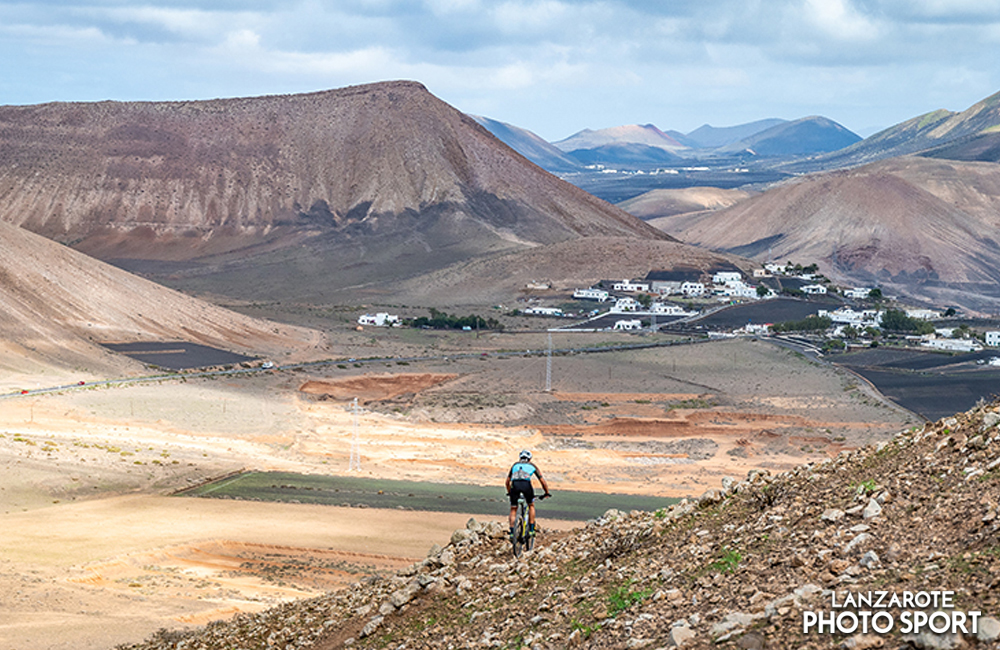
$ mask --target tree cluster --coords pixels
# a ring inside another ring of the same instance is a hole
[[[478,315],[456,316],[432,308],[430,317],[421,316],[408,321],[408,325],[417,328],[444,329],[463,329],[467,328],[477,330],[503,330],[503,324],[493,318],[484,318]]]
[[[773,324],[770,329],[774,332],[820,331],[828,329],[832,325],[832,321],[829,317],[823,316],[811,315],[801,320],[789,321]]]
[[[881,323],[881,328],[886,331],[895,332],[913,332],[919,334],[928,334],[934,332],[935,328],[930,322],[910,317],[902,310],[892,309],[888,309],[883,313]]]

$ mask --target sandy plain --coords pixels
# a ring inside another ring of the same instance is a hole
[[[889,407],[853,376],[759,341],[733,341],[642,350],[558,355],[552,359],[552,392],[544,391],[546,356],[499,357],[498,350],[541,348],[540,339],[471,336],[436,340],[436,359],[410,362],[391,358],[234,377],[166,381],[14,398],[0,401],[0,522],[0,637],[3,647],[19,650],[106,648],[143,638],[157,629],[189,626],[342,587],[370,573],[395,569],[422,557],[433,543],[444,544],[469,515],[168,497],[176,490],[242,469],[347,475],[352,439],[360,443],[362,477],[501,485],[507,466],[521,447],[533,449],[553,488],[668,496],[696,496],[728,476],[741,477],[753,466],[778,471],[887,436],[915,422],[907,413]],[[407,345],[392,347],[392,336],[379,343],[379,354],[408,351]],[[456,352],[482,348],[490,356],[461,358]]]

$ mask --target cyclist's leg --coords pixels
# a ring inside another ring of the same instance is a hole
[[[518,482],[513,482],[509,494],[510,507],[509,522],[510,533],[513,535],[514,531],[517,507],[518,502],[521,492],[517,483]]]
[[[535,516],[534,493],[533,487],[530,482],[525,492],[526,499],[528,504],[528,529],[530,535],[534,535],[535,529]]]

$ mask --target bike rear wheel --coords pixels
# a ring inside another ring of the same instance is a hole
[[[510,540],[514,547],[514,556],[517,557],[521,555],[521,551],[525,549],[531,550],[530,541],[531,537],[528,537],[528,520],[524,500],[517,505],[517,517],[514,521],[514,539]]]

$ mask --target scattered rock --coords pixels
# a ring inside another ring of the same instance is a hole
[[[1000,639],[1000,620],[990,616],[980,617],[978,621],[976,637],[979,641],[986,642],[993,642]]]
[[[860,566],[870,569],[877,568],[881,566],[879,557],[875,551],[869,550],[864,554],[859,562]]]
[[[843,510],[832,508],[824,511],[820,518],[823,521],[834,523],[840,520],[845,516],[845,512]]]
[[[768,646],[766,639],[763,635],[758,632],[750,632],[742,636],[737,644],[740,649],[747,650],[767,650]]]
[[[881,515],[883,509],[879,503],[874,499],[870,499],[863,511],[863,519],[871,519],[880,515]]]
[[[905,634],[902,636],[903,640],[922,650],[952,650],[966,646],[966,644],[960,632],[954,634],[950,632],[940,633],[936,633],[929,630],[925,630],[917,634]]]
[[[849,542],[844,548],[844,554],[849,555],[860,551],[862,546],[874,539],[872,535],[868,533],[860,533]]]
[[[696,634],[689,626],[683,625],[672,627],[668,635],[668,642],[669,646],[681,648],[694,644],[697,638]]]
[[[384,616],[378,615],[369,620],[369,621],[363,628],[359,634],[359,638],[364,638],[369,636],[375,632],[380,627],[384,620]]]
[[[880,636],[872,634],[858,634],[843,641],[839,647],[843,650],[869,650],[873,648],[879,648],[883,647],[885,643],[885,639]]]

